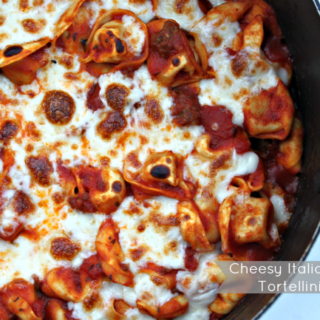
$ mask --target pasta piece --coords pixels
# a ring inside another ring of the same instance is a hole
[[[147,58],[149,49],[148,40],[148,33],[146,25],[133,13],[130,11],[118,9],[114,9],[100,15],[92,28],[90,35],[86,43],[86,52],[89,52],[82,59],[83,62],[87,63],[91,61],[98,63],[109,63],[114,64],[113,70],[134,70],[139,68]]]
[[[71,317],[73,311],[69,311],[67,305],[62,302],[59,300],[51,299],[46,303],[45,310],[45,319],[56,320],[64,320],[69,318],[67,317]],[[73,316],[72,319],[77,320]]]
[[[42,291],[51,297],[56,298],[60,298],[66,301],[78,302],[83,301],[85,296],[89,293],[89,287],[82,284],[80,278],[80,274],[74,270],[70,268],[59,267],[52,270],[47,274],[42,284]]]
[[[163,151],[165,152],[152,153],[147,159],[144,165],[138,164],[138,167],[134,167],[136,160],[134,154],[129,154],[124,163],[124,179],[131,184],[135,196],[139,198],[143,198],[144,194],[155,195],[162,195],[180,200],[188,199],[193,197],[195,189],[192,183],[183,179],[183,158],[179,155],[175,154],[171,151]]]
[[[222,250],[226,253],[232,253],[236,260],[246,260],[251,257],[246,256],[246,250],[251,250],[251,247],[245,246],[252,243],[259,243],[262,248],[268,249],[277,248],[280,244],[280,240],[277,228],[273,220],[273,208],[270,201],[262,198],[256,198],[250,197],[250,190],[246,183],[243,179],[237,178],[234,182],[239,186],[235,188],[236,193],[226,198],[220,207],[218,215],[218,220],[222,243]]]
[[[209,307],[210,310],[216,314],[222,316],[220,315],[225,315],[231,312],[240,302],[245,296],[247,294],[229,293],[223,293],[218,295],[218,296],[214,301]]]
[[[165,285],[167,289],[171,290],[175,288],[176,286],[176,277],[177,271],[175,270],[170,270],[163,267],[157,266],[156,264],[149,262],[146,266],[140,269],[140,272],[146,273],[150,275],[150,278],[152,282],[159,286],[161,285]]]
[[[12,318],[10,312],[4,307],[2,303],[0,303],[0,319],[5,320],[10,320]]]
[[[253,173],[248,176],[247,183],[249,188],[251,192],[255,192],[259,191],[263,188],[265,179],[264,168],[264,166],[262,161],[259,157],[259,162],[257,170]]]
[[[195,149],[199,155],[206,159],[213,159],[222,163],[230,158],[232,153],[232,149],[229,148],[227,149],[216,150],[211,148],[210,147],[211,138],[209,134],[204,134],[196,141],[195,145]]]
[[[178,23],[173,20],[162,19],[148,22],[148,27],[150,43],[150,53],[147,62],[148,69],[151,75],[160,82],[166,85],[170,85],[173,87],[188,83],[196,82],[204,78],[206,72],[205,65],[201,66],[200,63],[207,63],[206,52],[204,47],[198,38],[192,41],[194,52],[186,36],[180,28]]]
[[[26,57],[11,64],[1,68],[2,71],[9,80],[14,83],[18,85],[24,85],[31,84],[34,79],[36,78],[36,74],[37,70],[46,66],[49,61],[49,57],[47,52],[45,51],[45,47],[42,48],[34,52]]]
[[[268,139],[273,139],[284,140],[289,135],[295,110],[293,103],[288,90],[282,81],[279,79],[277,86],[267,90],[263,90],[257,95],[249,97],[244,107],[244,113],[245,119],[244,124],[249,134],[257,138]],[[258,50],[260,49],[263,39],[263,21],[260,15],[252,20],[244,30],[243,41],[243,47],[245,48],[249,47]]]
[[[228,2],[220,5],[211,9],[203,19],[209,20],[214,22],[216,26],[220,25],[225,21],[223,20],[227,19],[232,22],[235,22],[241,19],[245,14],[252,6],[252,1],[248,1],[244,0],[246,1]]]
[[[61,34],[61,35],[57,40],[56,45],[60,48],[65,52],[72,54],[76,54],[83,55],[85,51],[85,46],[90,34],[90,27],[89,23],[90,19],[89,13],[86,7],[81,6],[78,11],[77,15],[68,29]]]
[[[41,31],[37,39],[33,41],[23,43],[23,36],[19,42],[20,43],[12,43],[0,49],[0,66],[1,68],[24,58],[43,47],[45,45],[52,39],[50,37],[46,36],[41,37]],[[77,0],[75,1],[68,1],[69,3],[67,6],[66,10],[60,17],[53,27],[52,27],[54,36],[53,40],[57,39],[71,24],[73,20],[76,15],[79,8],[84,1],[85,0]]]
[[[149,305],[146,301],[137,299],[137,306],[141,313],[146,313],[157,319],[163,319],[161,318],[168,319],[172,319],[179,316],[184,314],[187,311],[188,307],[188,301],[184,296],[183,294],[179,294],[179,295],[173,298],[161,306],[159,307]]]
[[[129,269],[127,265],[123,264],[124,255],[119,242],[118,233],[114,224],[112,220],[108,219],[101,225],[98,234],[96,238],[96,247],[103,271],[109,278],[113,282],[121,284],[129,287],[133,285],[133,275]]]
[[[126,320],[127,318],[127,316],[125,314],[128,310],[133,309],[132,307],[127,304],[124,300],[112,300],[109,306],[106,314],[109,320]]]
[[[61,162],[59,162],[58,169],[63,187],[66,191],[68,196],[68,201],[71,207],[85,213],[93,213],[98,211],[109,214],[117,209],[126,196],[126,187],[120,171],[104,167],[101,169],[89,166],[85,167],[81,166],[75,169],[70,169]]]
[[[211,311],[219,317],[226,314],[230,313],[233,308],[245,297],[245,294],[236,294],[238,293],[227,294],[221,293],[223,294],[219,294],[209,306],[210,311]],[[215,279],[216,282],[220,284],[227,278],[215,263],[210,265],[210,274],[215,274],[209,279]],[[216,261],[234,261],[229,255],[225,254],[219,254],[216,259]]]
[[[103,275],[102,272],[97,255],[92,255],[92,256],[84,260],[79,270],[76,270],[71,268],[61,267],[55,268],[48,272],[44,280],[42,281],[41,288],[44,293],[50,297],[55,298],[59,298],[65,301],[78,302],[84,301],[84,300],[94,289],[98,289],[101,284]]]
[[[96,189],[92,191],[91,195],[90,195],[93,203],[99,211],[108,214],[116,210],[119,206],[126,196],[126,186],[121,173],[117,170],[109,169],[102,169],[102,180],[108,183],[108,189],[104,192],[100,192],[102,191]]]
[[[205,231],[206,235],[207,238],[210,243],[215,243],[219,241],[220,239],[220,234],[218,225],[217,220],[217,218],[219,207],[217,200],[210,197],[206,197],[202,196],[200,199],[196,199],[195,202],[199,210],[199,215]]]
[[[298,118],[294,118],[292,127],[291,132],[287,139],[279,143],[279,147],[278,152],[275,158],[283,167],[293,174],[298,174],[301,170],[301,159],[303,151],[303,127],[301,122]]]
[[[180,201],[177,206],[178,214],[180,222],[180,228],[183,239],[191,245],[192,249],[197,251],[204,252],[210,251],[214,248],[207,239],[205,230],[200,218],[199,211],[195,204],[191,201]]]
[[[270,61],[282,80],[286,85],[290,84],[292,75],[293,67],[292,61],[288,47],[285,43],[280,26],[279,25],[276,18],[276,15],[272,7],[262,0],[253,0],[253,5],[251,9],[246,13],[243,19],[243,23],[249,23],[255,19],[258,16],[262,17],[265,31],[264,42],[262,48],[263,52]],[[283,74],[283,76],[279,75]]]
[[[42,314],[36,314],[33,309],[33,305],[37,300],[34,288],[32,284],[23,279],[16,279],[8,284],[1,290],[0,294],[5,306],[9,312],[18,317],[22,320],[43,320]]]
[[[280,79],[277,86],[268,90],[263,90],[256,96],[250,97],[246,103],[244,110],[245,119],[244,124],[249,134],[254,137],[262,139],[272,139],[285,140],[289,134],[292,125],[294,114],[294,106],[288,90]]]

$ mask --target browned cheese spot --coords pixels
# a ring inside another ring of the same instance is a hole
[[[40,140],[41,138],[41,132],[39,130],[38,131],[34,122],[27,122],[26,129],[27,136],[33,139],[34,140]]]
[[[0,15],[0,26],[2,26],[5,22],[6,18],[4,17],[6,16]]]
[[[33,178],[38,184],[44,187],[46,187],[50,186],[52,182],[51,179],[51,175],[53,172],[53,167],[47,156],[41,155],[39,156],[31,156],[26,158],[25,162],[30,171]]]
[[[108,104],[112,109],[117,110],[119,111],[123,109],[125,105],[126,99],[130,92],[128,88],[122,85],[118,84],[110,84],[106,89],[106,97]]]
[[[235,77],[240,77],[247,66],[247,63],[246,56],[240,52],[235,55],[231,62],[231,66],[232,72],[233,73]]]
[[[28,195],[21,191],[17,191],[14,197],[13,202],[13,207],[14,211],[20,215],[25,215],[34,212],[35,208],[34,204],[31,201]]]
[[[137,152],[133,151],[131,152],[127,155],[127,159],[126,159],[130,164],[132,166],[135,168],[138,168],[142,166],[141,162],[139,161],[139,157]]]
[[[68,238],[63,237],[59,237],[52,240],[51,245],[50,252],[53,257],[57,260],[65,260],[72,261],[81,249],[80,245],[74,243]]]
[[[75,111],[75,104],[73,98],[67,93],[63,91],[57,90],[47,91],[44,98],[42,102],[42,106],[45,112],[46,117],[50,123],[58,125],[64,125],[70,122]]]
[[[184,13],[188,13],[185,8],[187,4],[188,4],[190,0],[175,0],[174,8],[176,12],[180,14]]]
[[[116,132],[120,132],[126,127],[127,123],[125,118],[120,112],[116,111],[111,111],[107,113],[105,118],[98,124],[97,129],[98,134],[104,139],[110,139],[112,134]]]
[[[213,45],[216,47],[219,47],[221,45],[222,41],[223,40],[219,34],[215,33],[213,33],[212,38]]]
[[[4,141],[6,143],[8,142],[17,135],[19,128],[17,124],[14,121],[8,120],[2,124],[0,131],[0,141]]]
[[[153,122],[158,124],[162,122],[164,118],[164,114],[162,109],[158,101],[154,99],[149,99],[145,107],[145,111],[147,115]]]
[[[29,1],[27,0],[20,0],[19,3],[19,8],[21,11],[25,11],[29,9]]]
[[[30,151],[31,153],[34,149],[33,145],[29,144],[25,147],[25,150],[30,153]]]
[[[26,19],[21,22],[23,27],[26,32],[31,33],[37,33],[42,30],[46,23],[46,21],[42,19],[43,20],[27,19]]]
[[[33,0],[33,6],[41,6],[44,2],[44,0]]]
[[[100,300],[100,296],[98,292],[93,292],[89,297],[85,298],[83,304],[86,310],[90,311],[90,310],[94,309],[94,308]]]
[[[56,192],[52,194],[52,198],[54,202],[54,203],[59,204],[63,202],[65,198],[65,197],[62,193],[58,192]]]
[[[59,63],[63,65],[68,69],[70,69],[74,66],[73,65],[74,60],[72,56],[68,55],[64,55],[60,58]]]
[[[130,256],[133,261],[137,261],[141,259],[144,254],[148,251],[148,247],[144,246],[141,246],[135,249],[130,249]]]
[[[143,232],[145,230],[146,226],[142,223],[138,225],[137,229],[139,232]]]

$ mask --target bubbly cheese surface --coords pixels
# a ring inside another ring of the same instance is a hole
[[[2,196],[2,209],[0,217],[0,229],[23,222],[26,229],[36,231],[36,240],[25,231],[14,242],[0,241],[0,288],[17,277],[34,283],[34,274],[42,280],[49,271],[60,266],[78,269],[85,259],[96,253],[95,240],[101,225],[108,217],[102,213],[83,213],[70,207],[65,199],[61,204],[55,203],[52,194],[63,192],[57,166],[60,159],[70,167],[81,165],[97,167],[107,158],[110,168],[116,168],[122,173],[125,160],[131,152],[136,152],[142,165],[153,152],[171,151],[185,157],[184,176],[192,175],[197,187],[195,200],[200,199],[204,190],[209,188],[220,205],[233,191],[228,187],[234,177],[249,175],[257,170],[259,157],[252,151],[240,155],[232,147],[231,156],[223,167],[216,170],[214,179],[210,170],[211,160],[200,157],[194,151],[196,141],[206,132],[202,124],[180,127],[174,124],[171,111],[174,104],[174,100],[167,87],[151,77],[146,64],[129,74],[121,71],[106,73],[96,78],[82,69],[78,58],[53,47],[48,47],[49,63],[37,72],[37,78],[30,85],[18,86],[10,82],[4,75],[0,73],[0,95],[11,99],[5,105],[0,98],[0,119],[20,119],[20,130],[7,146],[14,154],[14,163],[8,173],[11,181]],[[188,243],[184,240],[179,226],[160,223],[167,218],[176,217],[178,200],[162,196],[151,196],[143,202],[138,201],[130,194],[110,216],[119,229],[119,242],[125,257],[124,261],[134,276],[134,286],[130,288],[105,280],[99,290],[102,307],[86,310],[81,302],[69,302],[67,306],[76,320],[107,320],[106,311],[114,299],[122,299],[132,307],[126,313],[127,319],[148,320],[153,318],[140,312],[135,301],[151,291],[153,296],[150,303],[158,308],[179,294],[151,281],[148,274],[139,271],[150,262],[168,269],[179,270],[177,274],[178,290],[185,294],[189,302],[189,310],[176,320],[209,320],[210,313],[208,307],[215,297],[218,284],[210,280],[210,265],[221,251],[219,243],[212,252],[199,255],[199,267],[194,272],[186,271],[184,257]],[[248,95],[241,95],[244,89],[253,94],[276,86],[279,78],[271,64],[267,62],[267,68],[260,70],[253,62],[257,60],[265,60],[262,54],[249,48],[244,49],[248,62],[244,75],[236,78],[231,71],[231,57],[226,51],[241,30],[238,22],[225,21],[218,27],[201,20],[204,16],[196,0],[187,2],[184,6],[177,7],[175,1],[159,1],[158,9],[154,10],[151,1],[104,0],[87,2],[83,5],[91,11],[92,24],[101,11],[116,8],[130,10],[146,23],[156,16],[176,20],[182,28],[197,33],[207,49],[210,67],[215,71],[217,77],[200,81],[199,105],[223,105],[232,113],[234,125],[244,126],[243,105]],[[42,36],[52,38],[55,24],[70,5],[70,1],[47,1],[21,12],[18,1],[1,3],[0,16],[7,17],[0,27],[0,50],[9,44],[33,41]],[[106,92],[112,85],[124,87],[127,91],[123,112],[127,125],[122,131],[113,133],[109,140],[98,134],[97,127],[107,114],[113,110],[106,97]],[[68,92],[75,104],[75,111],[70,122],[62,126],[50,124],[43,111],[42,102],[46,93],[53,90]],[[53,165],[52,184],[46,188],[33,181],[25,158],[45,154]],[[74,243],[81,248],[72,261],[56,260],[50,252],[51,241],[57,237],[67,237]],[[128,46],[136,53],[141,53],[145,38],[144,33],[130,15],[124,15],[122,19],[124,27],[131,30],[126,39]],[[29,196],[36,209],[26,217],[19,217],[11,207],[16,191],[22,191]],[[86,106],[88,92],[94,83],[100,87],[99,95],[104,108],[93,111]],[[275,195],[270,199],[273,204],[277,223],[286,222],[289,214],[281,197]],[[153,99],[159,104],[164,119],[159,123],[152,123],[146,113],[145,109],[149,99]],[[25,33],[22,26],[22,19],[35,18],[44,25],[38,34]],[[35,124],[38,136],[36,141],[25,133],[29,123]],[[213,35],[219,36],[222,40],[218,47],[212,43]],[[214,7],[225,1],[210,0]],[[280,70],[279,76],[285,80],[286,72]],[[62,62],[66,59],[72,62],[67,66]],[[3,170],[3,163],[0,159],[0,174]]]
[[[54,37],[57,23],[63,14],[66,12],[73,2],[72,0],[46,1],[33,1],[37,4],[32,4],[27,1],[16,0],[14,1],[3,1],[0,8],[0,13],[1,21],[3,21],[0,26],[0,49],[4,49],[7,45],[13,45],[31,42],[47,37],[51,39]]]

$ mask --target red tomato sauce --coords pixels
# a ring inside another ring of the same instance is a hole
[[[276,254],[279,249],[278,247],[269,249],[267,249],[260,244],[258,243],[250,243],[242,245],[238,245],[234,243],[231,242],[230,249],[230,253],[235,256],[233,257],[235,260],[248,261],[270,261],[274,259]]]
[[[238,154],[242,154],[250,150],[250,142],[247,136],[242,128],[235,126],[232,122],[232,113],[224,108],[223,106],[204,106],[201,110],[201,123],[204,127],[206,132],[211,135],[211,139],[210,148],[217,150],[231,148],[235,148]]]
[[[100,94],[100,88],[99,83],[95,83],[97,84],[93,84],[89,91],[88,90],[87,97],[86,106],[93,111],[97,111],[99,109],[103,109],[104,107],[104,106],[100,98],[99,92]]]
[[[252,143],[254,151],[258,154],[263,162],[264,167],[265,171],[265,175],[266,181],[271,183],[275,183],[281,187],[285,192],[291,195],[295,195],[298,189],[299,180],[299,176],[291,174],[289,171],[282,167],[275,159],[276,155],[277,155],[279,142],[276,140],[266,140],[252,139]]]
[[[102,176],[101,169],[96,168],[92,167],[88,166],[90,167],[85,167],[81,168],[78,172],[79,178],[81,179],[82,185],[85,190],[89,192],[91,190],[97,190],[101,192],[105,192],[107,188],[106,183],[103,181]]]
[[[271,183],[276,183],[286,192],[290,194],[296,194],[298,187],[299,182],[299,178],[297,175],[293,175],[287,170],[282,167],[276,160],[272,159],[267,159],[269,160],[265,161],[265,166],[267,173],[266,181],[270,182]]]
[[[141,185],[145,185],[146,187],[153,188],[159,190],[159,192],[155,191],[144,190],[141,188],[137,186],[132,185],[132,190],[134,195],[137,199],[141,199],[148,198],[149,195],[160,195],[164,194],[169,197],[181,200],[183,200],[187,198],[186,193],[182,188],[178,186],[174,186],[160,182],[155,181],[151,181],[147,183],[141,180],[139,180],[139,184]]]
[[[154,26],[148,27],[149,32],[150,48],[150,52],[148,62],[148,68],[151,74],[156,76],[159,73],[171,62],[170,57],[172,57],[178,53],[184,50],[185,45],[187,40],[180,29],[178,24],[175,22],[170,20],[165,22],[161,30],[157,32],[154,31]]]
[[[292,61],[290,55],[290,53],[288,47],[285,43],[283,38],[275,35],[270,35],[272,36],[266,36],[263,44],[262,49],[269,60],[273,61],[274,62],[287,62],[291,63]]]
[[[184,261],[186,269],[191,272],[195,271],[198,268],[199,262],[196,257],[196,251],[194,251],[191,247],[187,247],[185,251]]]

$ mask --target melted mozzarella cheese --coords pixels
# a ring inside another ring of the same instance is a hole
[[[15,162],[8,173],[12,181],[2,195],[5,204],[1,212],[1,227],[14,223],[16,215],[9,205],[16,190],[21,190],[29,195],[37,210],[23,220],[26,229],[35,229],[39,240],[33,241],[23,234],[12,243],[0,240],[0,287],[19,276],[33,283],[33,274],[43,279],[48,271],[59,266],[78,268],[85,259],[96,253],[95,240],[100,226],[107,217],[103,213],[87,214],[71,209],[67,202],[57,207],[51,196],[55,192],[63,193],[57,171],[57,160],[62,159],[71,167],[81,164],[100,166],[100,160],[104,157],[110,158],[110,166],[122,170],[124,160],[131,151],[138,151],[138,158],[143,164],[151,153],[170,150],[185,157],[188,171],[198,183],[196,199],[200,199],[203,189],[208,187],[220,204],[230,194],[229,185],[233,177],[253,173],[258,167],[258,156],[251,151],[240,156],[233,150],[232,155],[223,168],[217,169],[215,177],[211,176],[210,169],[211,161],[203,159],[193,153],[195,141],[205,132],[203,126],[176,127],[173,123],[171,112],[173,100],[167,87],[152,79],[145,64],[130,76],[119,72],[104,74],[97,79],[81,69],[77,56],[70,57],[59,49],[48,48],[49,61],[56,60],[57,64],[50,63],[37,72],[38,80],[29,85],[18,88],[0,74],[0,91],[10,97],[9,107],[0,105],[0,116],[4,118],[22,118],[21,130],[8,146],[15,154]],[[142,298],[147,291],[152,294],[152,304],[156,306],[162,305],[177,295],[164,287],[155,285],[148,274],[139,272],[149,262],[171,269],[180,270],[177,275],[179,291],[183,292],[189,301],[188,313],[176,319],[183,320],[192,319],[209,320],[208,305],[214,300],[217,284],[210,281],[210,264],[222,250],[218,247],[214,252],[201,255],[198,269],[194,272],[186,272],[184,262],[185,249],[188,245],[182,238],[179,226],[160,224],[168,218],[177,214],[177,200],[164,197],[152,197],[142,203],[136,202],[132,196],[128,196],[111,216],[119,228],[119,241],[125,257],[125,261],[134,275],[134,285],[131,289],[105,280],[99,291],[102,304],[88,312],[82,303],[68,303],[69,310],[73,310],[73,317],[80,320],[102,320],[107,318],[106,311],[114,299],[124,299],[132,308],[126,312],[126,318],[134,320],[149,320],[153,318],[139,312],[135,301]],[[238,23],[226,21],[219,27],[201,22],[193,29],[205,43],[210,57],[209,63],[216,73],[216,78],[199,82],[201,91],[199,99],[201,105],[222,104],[233,113],[233,123],[243,125],[243,108],[244,97],[238,95],[244,87],[254,93],[275,86],[277,78],[272,67],[262,71],[255,68],[254,61],[249,59],[245,76],[237,78],[233,75],[230,64],[231,59],[224,49],[230,47],[240,28]],[[102,139],[97,132],[97,126],[111,109],[106,98],[106,90],[110,84],[124,85],[129,91],[123,112],[128,124],[121,132],[113,133],[109,139]],[[67,125],[57,126],[48,122],[41,105],[46,92],[52,90],[60,90],[68,93],[74,101],[76,109],[71,121]],[[84,2],[92,17],[91,26],[102,10],[117,8],[128,9],[135,13],[146,23],[154,17],[151,1],[110,0]],[[179,14],[174,7],[179,1],[161,1],[156,13],[159,17],[176,19],[182,28],[189,29],[204,16],[195,0],[185,3]],[[52,185],[47,188],[39,186],[32,180],[25,162],[27,156],[45,153],[53,164]],[[53,238],[67,236],[82,247],[73,261],[57,261],[50,255],[50,246]],[[124,15],[123,20],[125,28],[132,31],[126,40],[135,52],[140,53],[145,39],[142,31],[129,15]],[[100,87],[100,98],[105,108],[94,112],[86,107],[87,92],[96,81]],[[53,4],[46,0],[42,6],[46,7],[53,6],[56,11],[40,13],[49,16],[46,28],[54,24],[69,2],[58,1]],[[159,123],[153,123],[146,113],[146,106],[149,99],[154,99],[160,104],[163,120]],[[282,198],[274,195],[271,199],[275,209],[277,222],[282,223],[288,215]],[[21,34],[18,19],[24,19],[20,14],[11,21],[7,19],[2,27],[6,30],[12,29],[10,41]],[[22,133],[28,122],[35,122],[40,137],[37,142]],[[9,2],[0,8],[12,16],[17,5]],[[212,33],[218,34],[222,39],[221,45],[215,47],[212,42]],[[247,56],[263,59],[259,53],[246,48]],[[23,13],[37,16],[37,7]],[[71,60],[71,66],[63,65],[63,56]],[[221,4],[223,0],[209,0],[215,6]],[[42,32],[50,37],[52,28]],[[190,279],[190,286],[185,285],[186,279]],[[0,173],[4,163],[0,159]]]
[[[177,286],[178,290],[185,294],[189,301],[189,308],[187,313],[177,318],[179,320],[195,319],[204,320],[208,320],[210,315],[208,307],[216,298],[216,292],[219,286],[217,282],[212,282],[211,278],[214,274],[212,267],[213,260],[216,260],[217,252],[204,254],[199,258],[199,266],[195,272],[183,271],[178,271],[177,278],[178,283]]]
[[[46,37],[53,38],[56,24],[65,11],[72,5],[73,0],[61,0],[52,2],[47,0],[40,5],[28,5],[26,9],[21,9],[19,5],[23,1],[17,0],[12,0],[14,1],[2,2],[0,9],[0,16],[5,18],[4,22],[0,27],[0,49],[3,49],[7,46],[17,44],[32,42]],[[39,29],[38,32],[34,32],[28,31],[28,23],[26,28],[23,27],[28,19],[34,21]]]
[[[157,285],[150,280],[150,276],[147,274],[142,273],[135,276],[135,281],[136,281],[134,290],[135,290],[138,299],[143,299],[143,296],[147,294],[151,297],[148,301],[148,305],[149,304],[156,307],[161,306],[167,302],[174,297],[178,295],[177,293],[174,294],[163,285]]]
[[[189,30],[194,24],[196,22],[203,18],[204,15],[199,6],[197,0],[184,1],[174,0],[176,1],[170,0],[159,0],[157,7],[155,12],[158,17],[166,19],[171,19],[175,20],[179,23],[181,28]]]
[[[143,99],[144,94],[140,88],[138,82],[134,79],[125,76],[122,72],[118,71],[118,72],[104,74],[99,78],[100,94],[100,98],[106,107],[107,106],[108,110],[113,110],[108,104],[106,97],[106,89],[111,85],[120,85],[125,87],[129,92],[128,96],[126,96],[125,100],[124,115],[130,115],[130,114],[135,103],[136,103]]]
[[[41,279],[43,279],[49,269],[59,266],[68,265],[64,262],[54,260],[50,254],[49,248],[45,245],[48,239],[46,238],[40,239],[43,241],[35,242],[30,240],[21,235],[12,243],[10,243],[0,240],[0,248],[1,246],[0,256],[1,265],[0,272],[0,288],[12,279],[18,278],[22,278],[32,283],[33,283],[32,275],[36,275]],[[47,237],[52,237],[53,233]]]
[[[233,178],[237,176],[247,175],[256,171],[258,166],[259,161],[259,157],[253,152],[248,152],[242,155],[239,155],[234,151],[232,155],[232,165],[230,168],[219,170],[219,171],[216,177],[216,181],[215,185],[214,192],[219,203],[222,203],[224,199],[232,194],[232,191],[228,188]]]
[[[217,169],[214,179],[212,179],[212,174],[210,170],[211,161],[200,157],[196,155],[189,155],[186,161],[189,170],[193,177],[198,181],[199,185],[196,198],[201,198],[201,193],[205,187],[210,189],[219,203],[222,203],[224,199],[231,195],[233,191],[229,187],[233,177],[245,175],[255,172],[258,166],[259,158],[254,152],[248,152],[241,155],[237,154],[235,150],[233,150],[232,157],[228,162],[226,167],[220,168]]]
[[[215,7],[222,4],[226,2],[226,0],[209,0],[209,1],[213,6],[214,7]]]
[[[284,200],[281,196],[277,195],[273,195],[272,197],[271,195],[270,201],[272,202],[274,209],[274,219],[277,226],[278,226],[284,223],[287,224],[289,221],[291,217],[292,213],[288,212],[286,207],[285,204]]]
[[[123,0],[102,0],[98,1],[91,1],[84,4],[88,9],[92,11],[92,18],[91,23],[93,24],[102,9],[108,10],[113,9],[123,9],[131,11],[137,15],[142,21],[146,23],[151,20],[154,16],[152,1],[150,0],[141,1]]]
[[[16,223],[18,223],[14,220],[17,218],[17,215],[14,210],[11,209],[10,203],[14,196],[15,191],[13,190],[7,190],[3,192],[2,198],[4,202],[3,207],[4,209],[1,215],[1,220],[0,229],[2,230],[10,226],[12,226]]]
[[[136,205],[132,197],[127,197],[118,210],[112,216],[113,220],[117,223],[120,230],[119,238],[122,249],[125,254],[126,258],[125,262],[128,263],[132,272],[138,272],[140,267],[144,266],[149,262],[153,262],[161,266],[172,269],[177,269],[184,268],[184,252],[187,245],[183,240],[178,226],[158,226],[156,222],[150,219],[151,214],[158,214],[162,217],[170,215],[176,215],[177,207],[177,200],[164,197],[155,197],[152,201],[148,201],[151,206],[149,209],[139,205],[139,214],[130,214],[130,205]],[[133,252],[140,249],[144,250],[141,258],[135,261]],[[145,228],[142,233],[138,228],[141,224]]]
[[[139,23],[131,16],[127,15],[124,15],[122,19],[123,25],[126,33],[125,36],[125,41],[126,41],[128,45],[130,50],[134,52],[137,55],[141,53],[142,51],[145,40],[145,34],[141,28]]]
[[[248,96],[257,94],[262,90],[267,90],[276,86],[278,82],[278,78],[272,66],[262,56],[261,50],[256,50],[248,47],[244,48],[242,52],[246,62],[246,68],[238,78],[233,72],[231,64],[232,58],[226,50],[228,48],[232,48],[232,44],[237,35],[241,30],[238,22],[232,22],[227,19],[224,20],[222,24],[215,25],[216,21],[207,21],[204,19],[197,24],[192,30],[197,33],[204,44],[210,56],[209,60],[209,64],[213,69],[216,75],[214,79],[201,80],[200,85],[201,91],[199,97],[199,101],[201,105],[222,105],[232,112],[233,116],[233,123],[242,127],[244,121],[243,106]],[[219,39],[215,41],[212,39]]]

